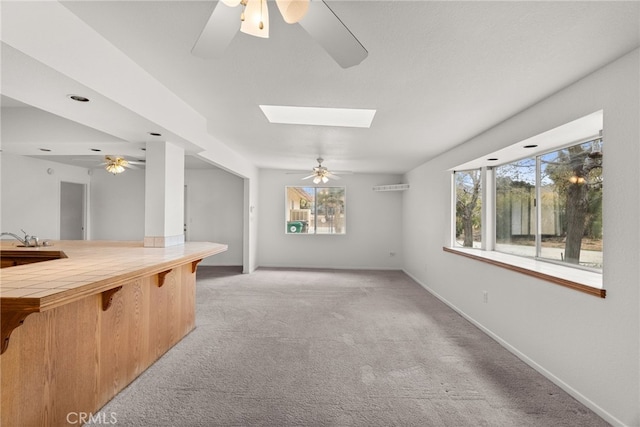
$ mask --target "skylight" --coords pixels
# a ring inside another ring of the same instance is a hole
[[[260,107],[270,123],[287,124],[296,124],[322,126],[354,127],[365,128],[370,128],[376,110],[364,109],[330,108],[260,105]]]

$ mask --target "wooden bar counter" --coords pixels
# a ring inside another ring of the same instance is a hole
[[[204,258],[228,250],[226,245],[203,242],[188,242],[183,245],[164,248],[144,248],[141,242],[82,241],[55,241],[52,246],[33,248],[17,248],[12,242],[3,241],[0,247],[3,267],[0,271],[0,315],[2,330],[2,351],[0,358],[1,426],[45,426],[78,425],[82,414],[97,414],[102,406],[125,387],[195,327],[195,275],[197,263]]]

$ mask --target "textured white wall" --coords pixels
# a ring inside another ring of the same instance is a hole
[[[187,209],[188,241],[208,241],[229,244],[229,251],[203,260],[202,265],[243,265],[243,202],[244,180],[221,169],[186,169],[184,183],[187,187]],[[92,178],[93,239],[134,240],[140,241],[144,238],[145,204],[145,172],[140,170],[129,170],[122,174],[114,176],[102,170],[96,170]],[[115,199],[121,201],[121,207],[114,203]]]
[[[187,187],[187,213],[188,241],[208,241],[227,244],[229,248],[226,252],[204,259],[201,265],[215,265],[238,266],[243,265],[243,223],[244,180],[220,169],[193,169],[185,171],[185,183]]]
[[[44,160],[5,153],[0,153],[1,175],[1,231],[14,233],[22,236],[21,228],[31,235],[36,235],[40,240],[49,239],[59,239],[60,227],[60,181],[88,184],[90,180],[88,169],[79,167],[71,166]],[[53,169],[53,174],[46,173],[49,168]]]
[[[402,265],[401,241],[402,229],[402,192],[372,192],[372,186],[377,185],[399,183],[401,177],[397,175],[372,175],[364,174],[344,175],[340,181],[331,181],[329,185],[346,186],[346,208],[347,222],[345,235],[323,235],[285,234],[285,187],[300,185],[307,182],[300,181],[301,176],[285,174],[282,170],[260,170],[260,179],[258,215],[259,244],[258,257],[260,266],[281,267],[354,268],[389,269],[399,269]],[[396,252],[395,256],[389,256],[390,252]]]
[[[572,85],[451,151],[407,173],[405,178],[412,186],[405,196],[403,206],[405,270],[419,281],[517,354],[556,382],[613,424],[640,426],[640,249],[640,178],[636,172],[640,163],[639,94],[640,57],[637,50]],[[450,174],[447,169],[601,109],[604,113],[605,156],[604,161],[604,286],[608,292],[605,300],[504,269],[444,252],[441,247],[448,241],[451,213]],[[483,290],[489,291],[489,304],[483,303]]]
[[[114,175],[101,168],[93,170],[91,181],[91,240],[123,240],[142,241],[144,237],[145,225],[145,171],[129,169],[123,173]]]

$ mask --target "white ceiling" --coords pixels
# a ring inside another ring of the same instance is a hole
[[[208,1],[75,1],[62,4],[146,72],[203,118],[209,135],[264,168],[291,169],[311,168],[320,154],[329,168],[362,172],[403,173],[482,132],[639,46],[640,2],[593,1],[488,2],[424,1],[328,1],[329,5],[369,52],[368,58],[354,68],[342,69],[300,26],[284,24],[274,4],[269,1],[271,25],[269,40],[238,33],[221,59],[204,60],[189,53],[216,3]],[[67,160],[88,154],[89,145],[101,143],[123,155],[129,149],[144,154],[140,148],[153,139],[146,132],[160,130],[165,138],[181,144],[190,155],[199,152],[199,142],[169,131],[170,126],[119,102],[101,87],[74,82],[72,69],[90,69],[93,65],[61,48],[74,61],[65,65],[70,72],[57,71],[24,54],[3,36],[2,63],[3,151],[42,156],[38,149],[44,142],[57,148],[47,156],[65,155]],[[270,124],[259,108],[259,104],[372,109],[378,110],[370,129]],[[50,89],[59,87],[91,98],[91,109],[84,110]],[[61,122],[69,119],[81,123],[74,130]],[[58,121],[55,136],[43,131]],[[3,26],[8,25],[12,13],[3,13]],[[34,106],[52,113],[34,111]],[[32,106],[23,108],[17,100]]]

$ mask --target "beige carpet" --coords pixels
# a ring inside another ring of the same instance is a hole
[[[118,426],[544,426],[602,426],[608,424],[500,346],[399,271],[365,271],[261,269],[250,275],[242,275],[232,269],[204,267],[198,268],[197,328],[101,410],[116,417]]]

